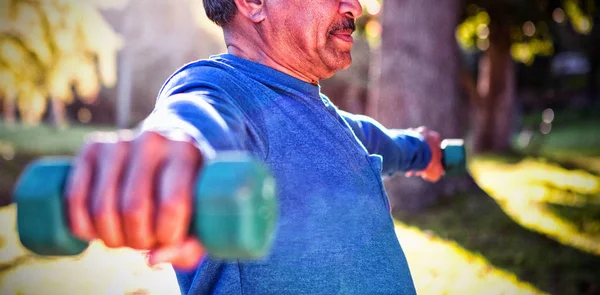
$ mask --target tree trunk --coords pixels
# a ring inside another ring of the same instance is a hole
[[[67,127],[67,121],[66,116],[65,105],[63,101],[59,99],[55,98],[51,98],[51,112],[52,124],[53,122],[55,128],[59,129],[63,129]]]
[[[381,47],[375,47],[370,50],[371,61],[369,65],[368,91],[366,100],[365,105],[365,115],[375,118],[379,118],[379,104],[380,94],[379,96],[380,88],[381,66],[380,64],[382,60],[381,55]]]
[[[13,94],[12,96],[6,95],[4,99],[3,112],[4,121],[7,126],[11,127],[15,125],[16,121],[16,98]]]
[[[454,30],[457,26],[460,7],[460,0],[429,0],[413,1],[400,0],[396,1],[385,1],[382,18],[382,40],[379,64],[380,73],[373,73],[379,78],[377,94],[379,98],[374,99],[377,111],[377,119],[389,128],[411,128],[423,125],[440,133],[443,138],[451,138],[462,137],[460,125],[460,104],[458,88],[459,64]],[[437,202],[441,196],[453,194],[456,188],[454,181],[445,180],[432,184],[419,178],[407,178],[400,172],[385,181],[393,210],[416,210],[425,208]]]
[[[510,30],[508,26],[491,23],[490,28],[490,45],[487,51],[481,58],[479,65],[479,75],[477,85],[477,97],[473,101],[473,107],[474,113],[472,135],[473,152],[479,153],[490,152],[506,152],[510,150],[512,133],[514,124],[513,114],[515,94],[515,71],[510,52],[511,43],[510,38]]]
[[[129,128],[131,117],[132,83],[132,66],[131,55],[127,51],[131,49],[126,48],[119,54],[119,73],[117,91],[116,104],[117,126],[122,129]]]
[[[588,57],[590,61],[590,70],[588,73],[588,87],[587,85],[588,98],[590,102],[590,106],[593,107],[600,106],[600,96],[598,92],[598,88],[600,68],[600,58],[593,54],[590,54]]]
[[[133,84],[132,80],[133,70],[133,52],[135,49],[136,44],[126,44],[125,46],[118,55],[118,78],[116,100],[116,124],[118,128],[124,129],[130,127],[131,117],[131,110],[132,92]],[[124,16],[123,23],[123,36],[130,36],[133,29],[132,19]],[[128,10],[132,9],[130,4]]]

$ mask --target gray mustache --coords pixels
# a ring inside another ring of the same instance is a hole
[[[352,32],[354,32],[356,28],[355,25],[355,23],[353,19],[348,18],[343,21],[343,22],[335,24],[330,30],[330,33],[335,33],[339,31],[346,30],[352,30]]]

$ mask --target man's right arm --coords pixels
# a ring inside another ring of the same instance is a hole
[[[176,267],[186,269],[194,268],[205,252],[200,242],[187,236],[192,213],[193,183],[205,159],[212,157],[215,151],[244,149],[244,119],[242,114],[224,95],[217,92],[199,89],[188,89],[161,97],[151,115],[143,122],[137,135],[126,137],[115,134],[93,138],[81,150],[77,157],[67,188],[68,219],[72,234],[84,240],[101,239],[107,247],[127,247],[143,250],[150,250],[150,263],[169,262]]]

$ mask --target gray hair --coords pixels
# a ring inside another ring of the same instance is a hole
[[[237,10],[236,3],[235,5],[234,0],[203,0],[203,5],[207,16],[211,21],[220,26],[226,25],[230,21],[232,20]]]

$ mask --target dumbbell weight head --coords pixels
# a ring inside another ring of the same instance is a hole
[[[65,204],[64,199],[64,189],[71,167],[71,160],[67,158],[43,158],[27,166],[15,188],[14,195],[17,206],[17,228],[22,245],[36,254],[47,256],[68,256],[81,254],[87,247],[88,243],[76,238],[70,233],[66,219],[63,213]]]
[[[248,155],[233,153],[221,153],[218,160],[207,165],[199,176],[196,188],[197,200],[195,208],[196,216],[192,228],[212,256],[219,258],[255,259],[265,256],[272,243],[277,215],[277,204],[275,194],[275,182],[265,167],[253,161]]]
[[[464,141],[461,139],[446,139],[441,142],[442,156],[442,163],[445,172],[444,176],[458,176],[465,175],[467,171],[466,166],[466,154],[464,146]]]

